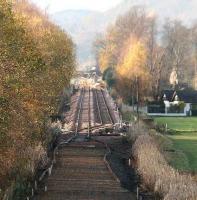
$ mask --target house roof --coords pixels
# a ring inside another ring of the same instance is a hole
[[[197,91],[192,91],[178,90],[180,91],[176,91],[176,95],[177,95],[180,101],[184,101],[186,103],[197,103]]]
[[[184,89],[182,90],[163,90],[162,93],[162,97],[164,100],[164,95],[166,96],[166,100],[170,101],[171,102],[175,100],[176,95],[177,95],[179,100],[182,101],[184,101],[186,103],[197,103],[197,91],[195,90],[188,89]]]
[[[172,100],[173,98],[173,97],[175,90],[163,90],[161,94],[161,96],[163,100],[165,95],[165,99],[171,102],[172,101],[174,100]]]

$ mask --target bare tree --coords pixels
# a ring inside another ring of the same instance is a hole
[[[151,94],[153,97],[153,98],[157,99],[157,97],[161,88],[161,83],[162,71],[165,70],[164,59],[166,54],[166,50],[160,46],[159,47],[158,40],[158,33],[157,20],[156,16],[150,16],[152,17],[148,17],[148,33],[146,37],[147,43],[147,49],[148,53],[147,58],[147,66],[150,72],[151,78],[152,76],[151,83]]]
[[[163,79],[169,80],[170,73],[172,72],[172,69],[176,69],[180,83],[186,83],[191,86],[192,82],[189,80],[192,80],[193,71],[192,64],[192,56],[191,58],[192,52],[191,33],[190,29],[183,25],[182,22],[178,21],[171,21],[167,20],[165,24],[163,29],[162,42],[163,47],[166,49],[165,63],[166,67]]]

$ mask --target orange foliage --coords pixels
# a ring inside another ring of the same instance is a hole
[[[50,22],[47,16],[26,0],[13,0],[15,1],[0,0],[0,78],[0,200],[4,190],[16,176],[26,178],[28,174],[32,175],[35,171],[40,156],[36,154],[34,159],[32,156],[33,151],[35,155],[36,149],[42,153],[48,148],[45,148],[52,137],[46,131],[46,122],[49,120],[49,116],[57,112],[61,94],[63,89],[68,86],[75,69],[75,55],[73,42],[67,34],[57,26]]]
[[[120,76],[131,79],[135,78],[136,76],[138,77],[145,78],[148,76],[148,72],[145,66],[146,66],[147,54],[146,49],[142,42],[136,39],[133,39],[133,38],[128,42],[128,46],[126,49],[126,53],[123,57],[123,59],[120,63],[117,68],[117,72]]]
[[[120,93],[124,96],[128,96],[130,93],[132,85],[133,83],[135,87],[135,83],[137,77],[140,81],[140,92],[143,93],[148,88],[150,76],[146,66],[147,58],[147,51],[145,46],[141,40],[130,38],[126,49],[122,56],[122,58],[116,70],[118,82],[118,88],[123,91],[122,92],[120,91]],[[125,89],[127,93],[124,93]],[[122,89],[120,88],[124,88],[124,91]]]
[[[114,28],[111,28],[106,36],[106,42],[104,48],[100,49],[99,54],[99,59],[98,59],[101,72],[103,72],[108,68],[112,67],[112,68],[116,66],[118,58],[118,45],[116,43],[116,32]]]

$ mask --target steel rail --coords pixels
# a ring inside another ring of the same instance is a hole
[[[101,112],[98,99],[98,90],[96,90],[98,89],[94,90],[96,102],[97,109],[99,118],[99,120],[102,126],[104,123],[104,122],[101,116]]]
[[[108,105],[104,94],[102,88],[100,91],[102,95],[102,98],[104,102],[106,109],[107,107],[107,112],[110,120],[113,125],[114,123],[114,121],[112,116],[111,115],[110,110]]]
[[[88,100],[88,138],[90,138],[91,130],[91,90],[89,86],[88,95],[89,93]]]
[[[80,125],[80,120],[82,112],[83,104],[83,102],[85,94],[85,90],[84,87],[81,91],[81,93],[79,103],[79,109],[76,109],[80,111],[78,111],[77,120],[75,122],[75,136],[79,135],[78,134],[79,129]]]

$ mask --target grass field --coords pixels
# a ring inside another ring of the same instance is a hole
[[[192,171],[197,172],[197,118],[193,117],[189,118],[177,117],[162,117],[158,118],[155,118],[155,121],[159,124],[168,124],[168,128],[175,131],[171,134],[166,136],[169,138],[172,143],[167,147],[171,150],[168,153],[169,161],[174,167],[180,170],[187,171]]]
[[[170,129],[177,131],[191,131],[189,132],[194,131],[192,132],[196,131],[197,133],[197,117],[157,117],[156,119],[155,117],[155,122],[157,122],[159,124],[167,124]]]

